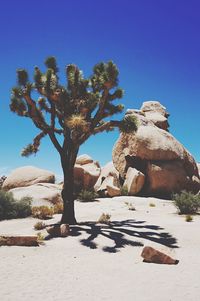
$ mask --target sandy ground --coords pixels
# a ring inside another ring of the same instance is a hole
[[[77,221],[86,223],[72,228],[72,236],[65,238],[57,238],[46,241],[44,246],[36,247],[0,247],[0,301],[32,300],[65,301],[71,300],[75,301],[86,300],[96,301],[103,300],[166,301],[200,301],[200,284],[199,280],[200,270],[200,237],[199,233],[200,225],[200,216],[195,216],[193,222],[189,223],[185,222],[184,216],[178,216],[172,202],[151,198],[125,197],[117,197],[112,199],[102,199],[98,202],[88,203],[76,202]],[[174,266],[153,264],[142,262],[141,253],[143,246],[152,246],[167,253],[173,257],[180,260],[179,264]],[[0,222],[0,234],[35,234],[33,227],[37,220],[30,218],[6,221]],[[111,214],[111,226],[96,225],[92,222],[97,220],[103,212]],[[124,202],[129,202],[134,204],[136,211],[130,211]],[[48,221],[49,224],[61,217],[57,216],[52,220]],[[149,203],[154,203],[156,207],[150,207]]]

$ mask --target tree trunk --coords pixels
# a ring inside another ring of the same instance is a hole
[[[61,156],[61,162],[64,176],[64,180],[62,193],[63,205],[63,214],[61,219],[61,223],[68,224],[74,224],[78,223],[76,221],[74,207],[74,167],[78,151],[78,147],[72,147],[71,145],[70,149]]]

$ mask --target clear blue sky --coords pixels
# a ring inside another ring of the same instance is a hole
[[[118,65],[120,72],[120,85],[125,91],[125,96],[122,102],[126,108],[139,108],[144,100],[158,100],[165,106],[170,113],[170,130],[176,138],[182,142],[193,155],[197,161],[200,161],[200,123],[199,119],[200,109],[200,1],[158,0],[60,0],[55,1],[39,0],[30,1],[20,0],[1,1],[0,18],[0,116],[1,127],[0,136],[1,140],[0,151],[0,174],[3,174],[14,168],[24,165],[33,165],[52,170],[57,174],[61,174],[58,155],[47,140],[43,142],[40,152],[34,157],[24,158],[20,156],[21,148],[31,142],[37,131],[28,119],[21,118],[9,111],[10,88],[16,83],[16,69],[20,67],[26,68],[31,74],[35,65],[43,67],[43,60],[51,54],[57,57],[62,77],[65,65],[69,63],[78,64],[85,74],[89,75],[94,64],[102,60],[106,61],[111,59]],[[88,153],[96,160],[103,164],[111,159],[112,147],[118,136],[118,132],[97,135],[82,146],[80,153]]]

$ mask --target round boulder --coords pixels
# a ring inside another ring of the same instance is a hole
[[[84,189],[89,190],[94,188],[94,186],[98,179],[100,175],[101,169],[99,163],[92,160],[92,162],[83,164],[77,164],[77,160],[74,168],[74,178],[75,186],[76,186],[78,190]]]
[[[78,156],[76,160],[76,164],[83,165],[90,163],[94,162],[93,161],[93,160],[89,155],[85,154]]]
[[[52,172],[35,167],[31,166],[25,166],[16,169],[11,172],[11,173],[6,179],[3,184],[2,188],[6,190],[12,189],[13,188],[29,186],[34,184],[41,183],[55,183],[55,176]]]

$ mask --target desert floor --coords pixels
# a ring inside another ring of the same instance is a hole
[[[37,300],[49,301],[88,300],[95,301],[102,300],[167,301],[200,301],[200,284],[199,280],[200,272],[200,237],[199,233],[200,225],[200,216],[194,216],[194,221],[186,223],[184,216],[177,215],[176,209],[170,201],[165,201],[153,198],[125,197],[116,197],[111,199],[101,199],[97,202],[87,203],[76,202],[77,220],[82,223],[72,228],[72,236],[64,238],[56,238],[46,241],[41,247],[0,247],[0,301]],[[0,222],[0,234],[35,234],[33,227],[37,220],[32,218],[6,221]],[[178,265],[163,265],[143,262],[141,256],[143,246],[152,246],[172,256],[180,261]],[[111,214],[111,225],[94,224],[103,212]],[[125,202],[133,203],[137,210],[131,212]],[[48,220],[47,223],[52,223],[61,217],[57,215],[53,220]],[[150,207],[149,203],[154,203],[156,207]]]

